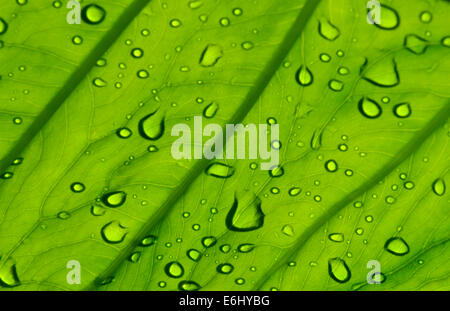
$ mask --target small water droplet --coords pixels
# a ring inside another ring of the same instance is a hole
[[[396,117],[401,118],[406,118],[410,116],[412,112],[411,107],[409,103],[402,103],[395,105],[393,108],[393,112]]]
[[[367,118],[372,119],[378,118],[382,113],[382,109],[380,105],[375,101],[369,98],[364,97],[360,100],[358,104],[358,108],[361,114]]]
[[[116,244],[122,242],[125,238],[128,232],[127,228],[123,226],[117,221],[111,221],[102,227],[101,232],[101,234],[103,238],[107,243]]]
[[[106,206],[114,208],[117,207],[121,206],[126,200],[127,196],[125,192],[121,191],[116,191],[104,194],[101,198],[101,200]]]
[[[234,268],[231,264],[227,263],[223,263],[223,264],[218,265],[216,269],[217,271],[218,272],[224,274],[230,274],[234,269]]]
[[[328,264],[328,272],[331,278],[337,282],[340,283],[344,283],[350,280],[351,276],[351,272],[345,261],[342,259],[337,257],[335,258],[329,259]]]
[[[105,18],[106,14],[106,12],[101,6],[94,4],[90,4],[83,8],[81,12],[81,16],[83,21],[89,24],[94,25],[101,23]]]
[[[73,192],[78,193],[83,192],[85,189],[85,185],[79,182],[75,182],[71,184],[70,188]]]
[[[213,118],[216,114],[219,108],[219,106],[217,103],[213,102],[206,107],[205,108],[203,112],[203,116],[206,118]]]
[[[297,83],[301,85],[302,86],[308,86],[312,84],[314,79],[313,76],[312,72],[305,66],[302,65],[297,71],[295,76]]]
[[[327,20],[321,20],[319,23],[319,33],[323,38],[327,40],[332,41],[336,40],[340,35],[340,30],[329,21]]]
[[[193,281],[183,280],[185,281],[181,281],[178,285],[178,289],[182,291],[196,291],[200,289],[200,285],[197,283]]]
[[[207,248],[213,247],[217,242],[217,239],[213,236],[206,236],[208,237],[204,237],[201,242],[204,247]]]
[[[138,126],[140,135],[144,138],[151,140],[156,140],[160,138],[164,134],[165,126],[164,121],[164,117],[156,112],[154,112],[141,119]]]
[[[184,272],[184,268],[183,267],[179,262],[174,261],[167,263],[164,269],[166,273],[169,277],[175,278],[179,278],[183,276]]]
[[[212,176],[220,178],[227,178],[231,177],[234,173],[234,168],[231,166],[224,164],[216,162],[209,165],[206,169],[206,174]]]
[[[331,241],[336,242],[338,242],[339,243],[344,241],[344,235],[341,233],[332,233],[328,235],[328,237]]]
[[[409,247],[405,240],[404,240],[400,237],[394,237],[387,240],[384,246],[385,249],[392,254],[399,256],[403,256],[409,253]]]
[[[446,190],[446,186],[444,180],[441,178],[439,178],[435,180],[432,185],[432,189],[435,194],[439,196],[443,196],[445,194]]]
[[[206,67],[210,67],[215,65],[223,55],[223,51],[221,47],[219,45],[211,44],[206,46],[206,47],[202,53],[199,62],[201,66]]]

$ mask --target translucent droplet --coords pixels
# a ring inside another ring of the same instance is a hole
[[[221,18],[219,21],[220,25],[224,27],[228,27],[230,25],[230,21],[229,18],[225,17]]]
[[[140,245],[144,247],[147,247],[155,244],[157,240],[157,237],[153,235],[148,235],[141,240]]]
[[[92,205],[91,208],[91,214],[94,216],[102,216],[104,215],[106,211],[105,210],[102,206],[96,205]]]
[[[94,25],[101,23],[105,18],[106,14],[106,11],[101,7],[95,4],[90,4],[83,8],[81,12],[81,16],[84,22]]]
[[[231,264],[227,263],[223,263],[223,264],[218,265],[216,269],[217,271],[218,272],[224,274],[230,274],[234,269],[234,268]]]
[[[378,118],[382,113],[382,109],[380,105],[375,101],[369,98],[363,98],[359,101],[358,105],[358,108],[361,114],[367,118],[372,119]]]
[[[104,194],[101,198],[101,200],[106,206],[114,208],[117,207],[121,206],[126,200],[127,196],[125,192],[121,191],[116,191]]]
[[[228,229],[232,231],[243,232],[251,231],[256,230],[262,227],[264,223],[264,215],[261,208],[261,200],[256,196],[253,193],[247,192],[238,198],[236,195],[234,202],[227,215],[225,222]]]
[[[435,180],[432,185],[432,189],[435,194],[439,196],[443,196],[445,194],[446,190],[446,186],[444,180],[441,178],[439,178]]]
[[[201,66],[205,67],[209,67],[214,66],[223,55],[223,51],[221,47],[219,45],[211,44],[206,46],[206,47],[202,53],[199,62]]]
[[[372,24],[379,28],[386,30],[392,30],[398,27],[400,23],[400,18],[397,12],[393,9],[388,6],[381,4],[380,7],[380,23],[378,24],[376,23]]]
[[[332,233],[328,235],[328,237],[331,241],[336,242],[338,242],[339,243],[344,241],[344,235],[341,233]]]
[[[319,34],[325,39],[330,41],[334,41],[335,40],[340,36],[340,32],[338,28],[332,24],[327,20],[321,20],[319,23]]]
[[[209,248],[213,246],[217,243],[217,241],[216,237],[212,236],[206,236],[208,237],[204,237],[201,242],[202,244],[205,248]]]
[[[244,253],[248,253],[252,251],[255,247],[255,245],[250,243],[246,243],[244,244],[240,244],[237,249],[239,251],[237,252]]]
[[[305,66],[302,65],[297,71],[296,74],[296,81],[302,86],[308,86],[312,84],[314,79],[313,76],[312,72]]]
[[[200,0],[192,0],[188,2],[188,4],[189,8],[193,9],[197,9],[201,7],[203,4],[204,3]]]
[[[178,19],[172,19],[169,24],[170,24],[171,27],[176,28],[180,27],[182,24],[180,20]]]
[[[244,50],[251,50],[254,46],[254,44],[253,43],[249,41],[246,41],[242,43],[241,46]]]
[[[135,48],[131,50],[131,53],[132,57],[136,58],[140,58],[144,55],[144,51],[140,48]]]
[[[135,252],[131,254],[129,258],[129,261],[134,263],[138,262],[141,256],[141,252]]]
[[[276,178],[280,177],[284,175],[284,170],[281,166],[277,166],[277,167],[271,170],[269,170],[269,176],[272,177]]]
[[[342,259],[337,257],[335,258],[329,259],[328,264],[328,272],[331,278],[337,282],[340,283],[344,283],[350,280],[351,276],[351,272],[345,261]]]
[[[411,107],[409,103],[402,103],[395,105],[393,108],[394,115],[399,118],[406,118],[410,116],[412,112]]]
[[[331,160],[326,161],[325,164],[325,169],[329,172],[336,172],[338,169],[338,165],[336,161],[331,159]]]
[[[101,87],[105,87],[107,84],[104,80],[98,77],[96,78],[94,78],[93,82],[94,86],[101,88]]]
[[[217,103],[213,102],[206,107],[205,108],[203,112],[203,116],[206,118],[213,118],[216,114],[219,108],[219,106]]]
[[[141,71],[140,69],[137,73],[138,78],[143,79],[145,79],[149,77],[149,74],[147,70],[143,69]]]
[[[182,277],[184,273],[184,269],[182,265],[179,262],[173,261],[171,262],[170,262],[166,265],[164,270],[168,276],[174,278],[178,278]]]
[[[395,237],[388,239],[385,244],[384,247],[387,251],[395,255],[399,256],[403,256],[409,253],[409,247],[408,245],[402,238],[398,237]]]
[[[342,81],[334,79],[330,80],[328,85],[330,89],[336,92],[341,92],[344,87],[344,83]]]
[[[377,86],[382,87],[392,87],[396,86],[400,83],[400,79],[396,63],[393,59],[385,58],[369,68],[365,73],[363,79]]]
[[[132,133],[132,131],[128,128],[119,128],[116,132],[117,136],[124,139],[131,137]]]
[[[419,55],[424,53],[428,47],[427,40],[424,39],[416,35],[408,35],[405,37],[404,44],[405,48],[412,52],[413,53]]]
[[[164,133],[165,128],[164,117],[156,112],[154,112],[141,119],[138,126],[139,132],[142,137],[151,140],[156,140],[160,138]]]
[[[432,13],[428,11],[423,11],[422,13],[421,11],[420,17],[420,21],[424,23],[430,23],[432,20]]]
[[[225,253],[229,253],[231,250],[231,245],[227,244],[222,244],[224,245],[221,245],[219,249],[220,249],[221,252]]]
[[[232,11],[233,15],[237,16],[241,16],[243,14],[243,10],[240,8],[234,8]]]
[[[201,259],[202,253],[195,249],[189,249],[186,254],[188,258],[196,262],[197,262]]]
[[[76,45],[81,45],[83,42],[83,38],[80,36],[77,35],[72,38],[72,43]]]
[[[75,182],[71,184],[70,188],[73,192],[78,193],[83,192],[85,189],[85,185],[79,182]]]
[[[200,289],[200,285],[197,283],[193,281],[183,280],[185,281],[181,281],[178,285],[178,289],[182,291],[196,291]]]
[[[281,232],[287,236],[292,237],[294,236],[294,228],[290,225],[284,225],[281,230]]]
[[[234,168],[225,164],[220,163],[216,162],[209,165],[206,169],[206,174],[212,176],[220,178],[227,178],[231,177],[234,173]]]
[[[116,244],[122,242],[125,238],[128,232],[127,228],[123,226],[117,221],[112,221],[107,224],[103,226],[101,230],[101,234],[103,238],[107,243]]]
[[[331,58],[332,57],[328,54],[326,53],[322,53],[319,55],[319,59],[323,62],[327,63],[330,62]]]
[[[296,196],[301,193],[301,188],[297,187],[294,187],[289,190],[289,195],[292,196]]]
[[[71,215],[69,212],[63,211],[61,213],[60,211],[57,215],[58,218],[64,220],[68,219],[72,216]]]
[[[13,123],[17,125],[21,124],[23,123],[23,119],[20,117],[14,117],[13,119]]]
[[[0,17],[0,35],[4,34],[4,32],[5,34],[8,28],[8,25],[4,19]]]
[[[21,283],[18,276],[16,268],[16,265],[13,260],[9,259],[5,261],[7,262],[3,262],[0,268],[0,286],[5,287],[15,287],[21,285]]]

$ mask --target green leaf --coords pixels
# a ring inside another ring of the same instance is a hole
[[[366,3],[358,0],[217,1],[210,0],[124,1],[95,1],[106,13],[102,21],[97,10],[90,15],[94,24],[86,22],[86,7],[92,3],[82,3],[84,18],[81,25],[67,25],[65,5],[8,3],[0,18],[9,26],[0,32],[2,67],[0,114],[2,179],[0,183],[0,283],[3,289],[34,290],[197,290],[423,290],[449,290],[449,256],[448,182],[449,174],[449,35],[446,31],[449,2],[382,1],[380,24],[368,24]],[[193,129],[195,116],[203,116],[202,124],[278,124],[280,129],[280,167],[272,171],[261,170],[262,159],[212,160],[203,159],[177,160],[172,156],[172,127],[183,122]],[[67,281],[73,259],[81,264],[81,284]],[[382,284],[366,282],[375,260],[382,271],[372,278]],[[73,36],[82,36],[81,44],[72,44]]]

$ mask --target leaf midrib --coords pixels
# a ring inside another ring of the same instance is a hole
[[[301,9],[299,14],[289,30],[286,34],[278,48],[271,58],[266,64],[261,74],[237,110],[230,119],[228,123],[236,124],[241,123],[256,103],[276,72],[303,32],[304,29],[316,8],[321,1],[319,0],[306,0],[304,5]],[[120,266],[127,258],[128,255],[149,231],[153,227],[161,221],[171,210],[174,205],[183,195],[193,183],[194,180],[204,171],[211,160],[201,159],[190,169],[188,173],[172,195],[163,203],[156,213],[152,215],[130,243],[125,248],[121,250],[119,254],[111,263],[94,281],[85,288],[85,290],[94,290],[100,286],[102,280],[114,274]]]
[[[0,172],[6,170],[16,158],[20,157],[23,152],[40,131],[84,79],[95,65],[98,59],[102,57],[111,46],[115,43],[122,33],[151,0],[134,0],[118,18],[113,25],[85,58],[74,72],[70,76],[63,86],[53,97],[25,131],[4,158],[0,160]]]

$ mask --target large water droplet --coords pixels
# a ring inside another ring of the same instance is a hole
[[[213,102],[206,107],[205,108],[203,112],[203,116],[206,118],[213,118],[216,114],[219,108],[219,106],[217,103]]]
[[[363,98],[359,101],[358,105],[358,108],[361,114],[365,117],[370,119],[374,119],[379,117],[382,113],[382,109],[380,105],[378,103],[373,100],[369,98]]]
[[[127,228],[123,226],[117,221],[111,221],[102,227],[101,232],[101,234],[103,238],[107,243],[116,244],[122,242],[125,238],[128,232]]]
[[[351,276],[351,272],[349,268],[344,260],[336,257],[336,258],[329,259],[328,264],[328,270],[330,277],[334,280],[339,283],[344,283],[350,280]]]
[[[0,286],[7,287],[15,287],[20,285],[21,283],[19,279],[14,261],[10,259],[3,263],[2,264],[0,268]]]
[[[444,180],[441,178],[439,178],[435,180],[432,185],[432,189],[435,194],[439,196],[443,196],[444,195],[446,190],[446,186]]]
[[[388,58],[386,58],[376,63],[373,67],[372,65],[365,73],[363,79],[374,84],[375,85],[381,87],[392,87],[396,86],[400,83],[400,79],[399,74],[397,69],[397,65],[395,61]]]
[[[336,172],[338,169],[338,165],[336,161],[332,159],[325,162],[325,169],[329,172]]]
[[[204,237],[201,242],[202,242],[202,244],[205,248],[209,248],[214,246],[217,242],[217,238],[213,236],[206,236],[208,237]]]
[[[212,176],[220,178],[226,178],[231,177],[234,173],[234,168],[225,164],[220,163],[216,162],[209,165],[206,169],[206,174]]]
[[[319,150],[322,144],[322,132],[320,129],[316,129],[318,130],[315,130],[311,139],[310,145],[313,150]]]
[[[412,112],[411,107],[409,103],[402,103],[395,105],[393,108],[393,112],[396,117],[401,118],[406,118],[410,116]]]
[[[423,54],[426,50],[428,46],[427,44],[427,40],[424,39],[416,35],[408,35],[405,37],[404,44],[405,48],[412,52],[413,53],[418,55]]]
[[[223,53],[222,49],[219,45],[211,44],[204,49],[204,50],[201,55],[200,60],[199,62],[201,66],[205,67],[209,67],[214,66],[223,55]]]
[[[198,262],[201,258],[202,255],[201,252],[195,249],[191,249],[186,252],[188,258],[196,262]]]
[[[256,230],[262,227],[264,223],[264,215],[261,208],[261,200],[256,196],[253,193],[247,192],[239,196],[236,196],[233,204],[227,215],[225,223],[228,229],[232,231],[243,232],[251,231]]]
[[[0,17],[0,35],[4,34],[4,32],[5,34],[8,28],[8,25],[4,19]]]
[[[164,117],[156,112],[154,112],[141,119],[138,126],[139,132],[141,136],[147,139],[152,140],[156,140],[160,138],[164,133],[165,128]]]
[[[344,235],[341,233],[332,233],[328,235],[328,237],[331,241],[336,242],[338,242],[339,243],[344,241]]]
[[[323,38],[327,40],[332,41],[336,40],[340,35],[340,30],[329,21],[327,20],[321,20],[319,23],[319,33]]]
[[[399,256],[403,256],[409,253],[409,247],[408,245],[402,238],[398,237],[395,237],[388,239],[385,244],[384,247],[387,251],[395,255]]]
[[[392,30],[398,27],[400,23],[400,18],[398,14],[395,10],[390,7],[383,4],[381,4],[380,7],[380,22],[379,24],[375,23],[373,24],[377,27],[386,30]]]
[[[101,23],[104,19],[106,15],[106,11],[101,7],[95,4],[90,4],[83,8],[81,12],[81,16],[84,22],[88,23],[93,25]]]
[[[313,76],[312,72],[305,66],[302,65],[297,71],[295,77],[297,82],[302,86],[308,86],[312,84],[314,79]]]
[[[116,191],[104,194],[101,198],[101,200],[106,206],[115,208],[120,206],[126,201],[126,197],[127,197],[126,193],[122,191]]]
[[[166,265],[164,270],[168,276],[174,278],[178,278],[182,277],[184,273],[184,269],[182,265],[179,262],[173,261],[171,262],[170,262]]]

